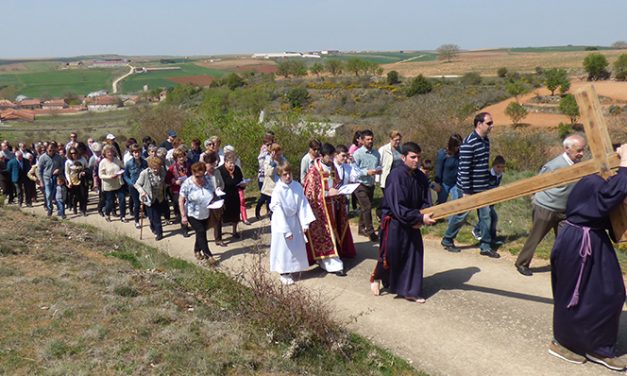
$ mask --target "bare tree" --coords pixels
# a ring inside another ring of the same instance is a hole
[[[450,62],[456,57],[457,57],[460,51],[460,47],[458,45],[454,44],[443,44],[436,50],[438,54],[438,58],[441,60],[447,60],[445,61]]]

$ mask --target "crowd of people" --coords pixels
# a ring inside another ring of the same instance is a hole
[[[271,223],[270,270],[279,273],[281,283],[288,285],[295,283],[294,276],[316,264],[324,271],[341,277],[346,276],[344,260],[357,254],[349,221],[351,210],[359,207],[358,234],[379,245],[378,259],[370,280],[371,293],[378,296],[382,288],[412,302],[424,303],[423,286],[424,252],[420,227],[436,223],[429,214],[420,213],[423,208],[490,190],[500,185],[506,163],[505,157],[498,155],[491,159],[489,135],[494,123],[491,114],[484,112],[475,115],[472,132],[465,138],[453,133],[433,161],[423,158],[420,146],[414,142],[402,142],[402,134],[395,129],[388,133],[389,141],[375,149],[375,133],[368,129],[356,132],[350,145],[333,145],[313,138],[301,160],[291,164],[283,154],[281,145],[271,131],[263,135],[258,157],[257,183],[259,195],[254,211],[255,219],[261,220],[263,208]],[[47,214],[65,219],[68,211],[87,217],[89,192],[98,197],[94,210],[107,221],[132,222],[141,231],[143,218],[147,217],[156,241],[163,239],[163,224],[178,223],[183,237],[195,236],[193,251],[199,261],[214,265],[219,263],[210,250],[207,232],[213,227],[215,246],[224,247],[223,225],[232,225],[230,242],[240,239],[239,222],[249,226],[244,191],[252,179],[245,179],[236,149],[230,144],[221,149],[221,140],[216,135],[202,142],[196,138],[185,146],[174,131],[168,131],[166,139],[159,145],[149,136],[140,141],[129,138],[123,152],[114,135],[109,133],[102,144],[91,138],[82,143],[74,132],[66,144],[52,141],[14,147],[5,140],[0,145],[0,189],[10,204],[30,207],[40,199]],[[618,149],[622,160],[618,175],[608,181],[591,178],[537,193],[533,201],[532,230],[514,266],[521,275],[532,276],[530,265],[535,247],[552,228],[558,235],[551,258],[553,289],[555,297],[555,337],[549,348],[551,354],[574,363],[581,363],[589,359],[613,369],[625,369],[615,352],[618,321],[625,294],[620,269],[607,234],[609,227],[608,212],[627,197],[627,149],[625,145]],[[480,254],[492,258],[499,258],[498,248],[502,243],[497,237],[498,216],[494,206],[477,209],[478,221],[471,232],[479,242]],[[581,162],[586,142],[581,135],[572,135],[563,140],[564,153],[547,163],[539,173],[545,173]],[[460,252],[454,241],[468,217],[468,212],[450,216],[441,244],[448,252]],[[377,185],[384,195],[379,206],[374,204]]]

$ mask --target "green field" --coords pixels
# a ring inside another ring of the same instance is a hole
[[[125,79],[121,84],[121,93],[133,93],[143,90],[143,85],[148,85],[149,89],[160,88],[167,88],[176,86],[175,82],[169,80],[170,77],[180,77],[200,75],[208,75],[217,78],[221,77],[227,72],[220,70],[207,68],[191,63],[185,63],[181,64],[158,65],[150,64],[150,66],[176,66],[181,67],[181,70],[169,71],[161,71],[142,73],[133,75]]]
[[[587,51],[588,48],[595,48],[598,50],[611,50],[611,47],[599,46],[582,46],[569,45],[565,46],[557,46],[535,47],[524,47],[512,48],[500,49],[512,52],[572,52]]]
[[[104,89],[110,91],[113,79],[123,73],[126,68],[118,69],[87,69],[89,68],[61,70],[57,69],[59,63],[43,62],[32,62],[26,63],[27,70],[15,72],[0,72],[0,87],[7,86],[14,86],[18,95],[21,94],[30,97],[42,98],[51,97],[60,97],[65,95],[70,92],[79,95],[85,95],[91,92]]]

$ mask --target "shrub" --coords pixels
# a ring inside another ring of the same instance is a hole
[[[325,65],[325,70],[331,74],[331,75],[336,76],[342,74],[342,72],[344,64],[340,60],[334,59],[330,59],[325,62],[324,67]]]
[[[506,89],[507,93],[511,96],[517,97],[522,94],[526,93],[529,89],[525,82],[524,82],[520,79],[516,79],[514,80],[510,80],[506,85]]]
[[[616,80],[623,81],[627,80],[627,54],[621,54],[615,62],[613,66],[614,71],[614,75],[616,79]]]
[[[225,83],[227,87],[231,90],[235,90],[237,88],[244,86],[245,82],[244,81],[240,76],[235,73],[230,73],[225,79]]]
[[[561,123],[558,126],[558,134],[560,139],[564,139],[568,136],[573,132],[573,124]]]
[[[528,114],[527,109],[522,105],[516,102],[512,102],[508,104],[508,105],[505,111],[506,115],[509,116],[515,126],[519,125],[521,120],[525,118]]]
[[[473,72],[469,72],[465,74],[461,77],[461,82],[466,85],[477,85],[481,84],[482,80],[481,76],[479,73]]]
[[[425,78],[421,73],[420,75],[414,78],[411,82],[409,86],[406,91],[406,95],[409,97],[416,95],[425,94],[431,92],[433,89],[431,82]]]
[[[313,64],[309,69],[312,74],[314,74],[319,77],[320,73],[324,70],[324,66],[321,63],[317,62]]]
[[[551,91],[551,95],[554,95],[556,88],[560,88],[560,92],[563,93],[567,92],[570,87],[570,82],[566,70],[562,69],[553,68],[545,71],[545,84],[547,88]]]
[[[391,70],[393,71],[388,72],[387,75],[387,83],[390,85],[394,85],[398,83],[400,83],[399,76],[397,71]]]
[[[555,140],[548,137],[546,131],[532,128],[517,128],[496,132],[492,136],[494,148],[490,151],[492,155],[503,155],[507,160],[508,168],[517,171],[537,171],[548,160],[552,157],[554,145],[558,144],[558,140]]]
[[[615,116],[620,115],[623,111],[622,107],[615,105],[611,105],[608,109],[609,114]]]
[[[580,115],[578,106],[574,97],[570,94],[565,96],[560,100],[559,107],[560,111],[565,115],[569,117],[571,124],[575,124]]]
[[[588,74],[588,81],[604,80],[609,78],[610,74],[606,69],[608,65],[609,65],[605,56],[599,53],[592,53],[585,57],[583,64],[585,70]]]
[[[497,76],[500,78],[505,78],[507,75],[508,71],[506,67],[500,67],[502,68],[498,68],[497,72]]]
[[[301,108],[306,105],[310,98],[309,92],[306,88],[302,87],[297,87],[289,90],[286,95],[288,101],[293,108]]]

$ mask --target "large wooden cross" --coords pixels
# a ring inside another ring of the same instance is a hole
[[[483,192],[448,202],[422,210],[422,213],[431,213],[434,219],[440,219],[455,214],[464,212],[535,193],[550,188],[574,182],[587,175],[598,174],[606,179],[613,174],[612,170],[618,167],[620,163],[620,156],[613,150],[606,124],[601,109],[598,97],[593,85],[578,90],[575,95],[582,117],[589,147],[592,155],[592,159],[548,173],[521,180]],[[613,211],[610,216],[615,238],[622,242],[627,241],[627,202]]]

